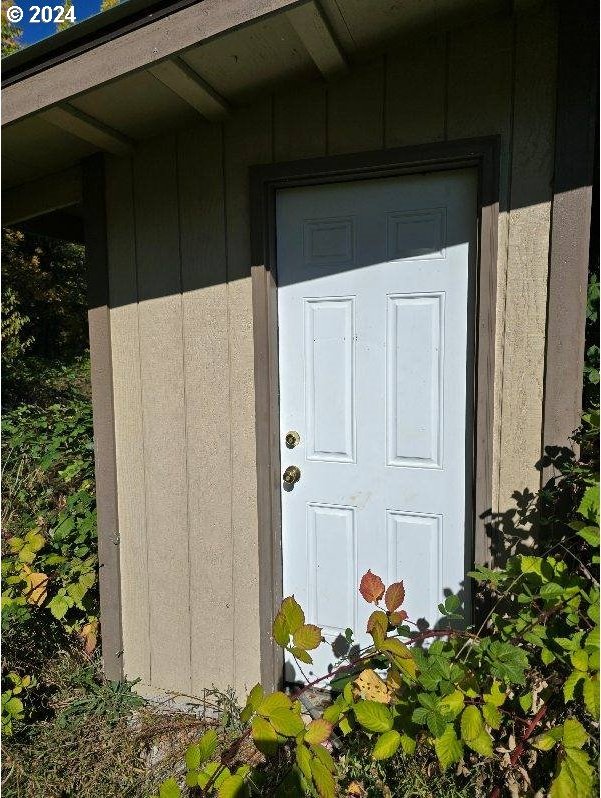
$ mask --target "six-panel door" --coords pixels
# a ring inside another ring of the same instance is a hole
[[[291,486],[282,481],[282,515],[284,596],[293,594],[305,609],[308,621],[323,627],[326,640],[305,675],[325,673],[345,651],[344,632],[351,627],[360,646],[370,642],[364,630],[370,610],[357,591],[361,575],[370,568],[387,582],[403,579],[406,589],[405,607],[412,622],[438,620],[437,606],[447,591],[461,591],[465,570],[466,543],[470,535],[471,417],[473,287],[477,223],[475,170],[460,170],[434,174],[349,182],[281,190],[276,197],[281,459],[282,471],[293,464],[301,470],[300,480]],[[287,665],[287,679],[304,679],[292,660]],[[298,432],[298,444],[288,448],[285,439],[287,432]]]

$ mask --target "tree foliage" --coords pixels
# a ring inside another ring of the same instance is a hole
[[[21,44],[20,40],[23,33],[23,30],[8,20],[7,15],[7,8],[13,4],[10,0],[2,0],[0,16],[1,20],[1,56],[4,57],[12,54],[16,52],[21,48]]]
[[[3,314],[2,331],[3,345],[2,358],[5,380],[4,406],[13,406],[20,401],[30,401],[41,370],[34,365],[34,384],[28,378],[28,363],[40,359],[54,363],[67,361],[87,350],[88,340],[84,251],[82,247],[5,228],[2,232],[2,308]]]

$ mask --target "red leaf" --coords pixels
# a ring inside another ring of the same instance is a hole
[[[370,569],[368,572],[362,576],[359,588],[361,594],[368,603],[376,602],[381,599],[384,594],[385,586],[380,577],[372,573]]]
[[[392,626],[396,626],[400,625],[403,621],[407,619],[408,615],[406,611],[401,610],[390,613],[389,620]]]
[[[391,584],[387,589],[385,597],[385,603],[389,612],[395,612],[402,604],[405,597],[405,589],[402,581]]]

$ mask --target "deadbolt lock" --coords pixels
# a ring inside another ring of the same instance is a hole
[[[300,436],[298,432],[294,431],[289,431],[285,437],[285,441],[287,448],[293,448],[300,443]]]
[[[300,480],[301,474],[300,469],[296,466],[290,466],[285,469],[283,476],[283,481],[289,485],[293,485]]]

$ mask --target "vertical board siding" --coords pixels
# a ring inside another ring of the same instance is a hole
[[[115,429],[118,494],[122,603],[123,607],[123,645],[124,675],[130,679],[141,678],[144,683],[150,683],[150,652],[149,607],[144,466],[144,446],[142,420],[139,324],[138,316],[135,231],[131,161],[110,156],[106,160],[106,169],[109,288],[111,314],[111,334],[114,404],[118,410],[115,414]]]
[[[327,126],[328,154],[337,154],[383,148],[384,87],[384,59],[379,60],[355,69],[349,75],[334,82],[328,88],[328,109]]]
[[[387,147],[411,145],[443,140],[445,133],[446,71],[447,37],[443,33],[432,36],[400,42],[388,55],[386,60],[385,143]]]
[[[327,142],[326,136],[327,88],[323,82],[314,82],[309,84],[296,86],[292,89],[288,88],[274,96],[274,161],[284,161],[313,157],[326,154]]]
[[[328,84],[318,81],[290,87],[233,114],[222,127],[202,123],[177,135],[140,145],[134,160],[133,183],[129,162],[110,158],[108,174],[112,334],[126,673],[156,687],[200,694],[205,687],[233,685],[240,696],[260,678],[259,577],[252,287],[251,283],[249,166],[263,163],[487,135],[501,136],[496,325],[493,509],[507,509],[512,491],[536,487],[533,466],[540,453],[546,285],[553,146],[556,17],[553,5],[540,11],[513,17],[503,15],[442,34],[396,43],[385,57],[353,69],[348,76]]]
[[[192,694],[198,695],[214,683],[223,686],[233,684],[233,662],[231,657],[234,623],[232,595],[232,496],[229,398],[230,394],[228,306],[223,170],[222,131],[221,126],[206,124],[178,136],[178,158],[185,384],[189,499],[190,589]]]
[[[227,240],[229,346],[230,387],[232,518],[234,636],[232,656],[234,671],[233,685],[240,696],[260,679],[259,584],[254,369],[252,290],[251,277],[249,169],[251,165],[269,162],[272,158],[272,100],[268,99],[238,113],[225,124],[225,197]]]
[[[513,20],[507,16],[484,21],[448,33],[448,56],[446,136],[448,140],[484,135],[499,135],[501,139],[499,182],[499,216],[497,250],[497,261],[495,373],[493,449],[493,478],[492,491],[494,508],[498,507],[500,442],[501,428],[505,303],[509,217],[510,167],[512,143],[513,65]]]
[[[170,137],[141,146],[135,157],[134,170],[136,234],[139,290],[140,350],[142,385],[143,433],[145,456],[151,658],[151,682],[154,687],[190,691],[190,645],[188,499],[186,459],[186,421],[183,365],[182,316],[179,245],[178,191],[176,172],[176,142]]]
[[[555,5],[547,5],[541,13],[518,16],[516,22],[516,73],[513,126],[510,223],[509,228],[503,383],[499,388],[503,396],[499,461],[499,504],[502,509],[512,504],[512,492],[527,489],[537,491],[541,476],[534,466],[541,454],[546,310],[554,145],[557,19]]]

